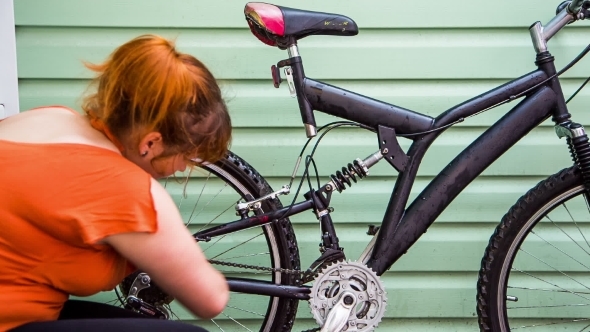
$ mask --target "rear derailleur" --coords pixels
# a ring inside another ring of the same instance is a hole
[[[161,319],[169,319],[169,312],[163,306],[164,303],[170,303],[172,299],[171,299],[156,286],[151,284],[151,279],[148,274],[141,272],[136,272],[129,276],[121,283],[120,287],[125,297],[124,300],[125,308],[142,314],[149,317]],[[138,295],[143,290],[143,298]],[[154,301],[149,301],[147,297],[152,297]],[[132,284],[129,280],[133,280]]]

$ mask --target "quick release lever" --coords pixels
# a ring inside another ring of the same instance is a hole
[[[275,88],[279,88],[283,80],[282,80],[280,72],[280,69],[287,66],[291,66],[291,62],[290,59],[285,59],[287,60],[282,60],[277,63],[277,65],[272,65],[271,68],[271,73],[273,81],[273,84]]]

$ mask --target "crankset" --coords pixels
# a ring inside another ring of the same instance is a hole
[[[360,262],[337,262],[323,269],[314,280],[309,302],[312,314],[323,332],[348,331],[373,331],[380,322],[384,314],[387,301],[385,289],[379,277],[369,268]]]

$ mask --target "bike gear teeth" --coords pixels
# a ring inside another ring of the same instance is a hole
[[[314,280],[309,301],[311,312],[317,323],[322,327],[333,306],[338,303],[339,295],[342,291],[355,294],[357,303],[351,312],[347,323],[342,331],[351,332],[356,331],[360,332],[373,331],[379,324],[384,314],[387,301],[385,287],[374,271],[360,262],[348,261],[350,262],[336,262],[325,267]]]

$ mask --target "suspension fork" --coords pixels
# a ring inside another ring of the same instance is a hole
[[[554,113],[553,120],[556,124],[555,128],[557,136],[560,138],[566,137],[566,141],[574,164],[578,166],[582,174],[587,198],[590,202],[590,142],[584,128],[581,124],[571,121],[571,116],[567,109],[566,102],[557,76],[550,81],[548,85],[553,89],[557,96],[557,104]],[[550,76],[556,74],[554,62],[554,58],[549,52],[545,51],[537,55],[536,65]]]
[[[567,144],[570,152],[571,157],[574,163],[580,170],[582,174],[585,191],[584,194],[586,203],[590,202],[590,145],[588,137],[582,125],[571,121],[566,123],[555,125],[556,132],[559,138],[566,137]]]
[[[567,144],[574,164],[578,166],[582,174],[587,198],[589,198],[590,186],[590,143],[587,135],[582,125],[571,121],[571,116],[568,111],[563,93],[558,77],[554,77],[547,85],[557,94],[557,103],[554,111],[553,120],[556,124],[555,128],[557,136],[560,138],[566,137]],[[539,50],[535,64],[549,76],[555,75],[556,71],[554,61],[554,57],[546,50],[543,51]]]
[[[566,137],[567,144],[574,164],[578,166],[582,174],[587,198],[590,191],[590,144],[589,139],[582,125],[575,122],[568,121],[568,122],[556,125],[556,133],[559,138]]]

